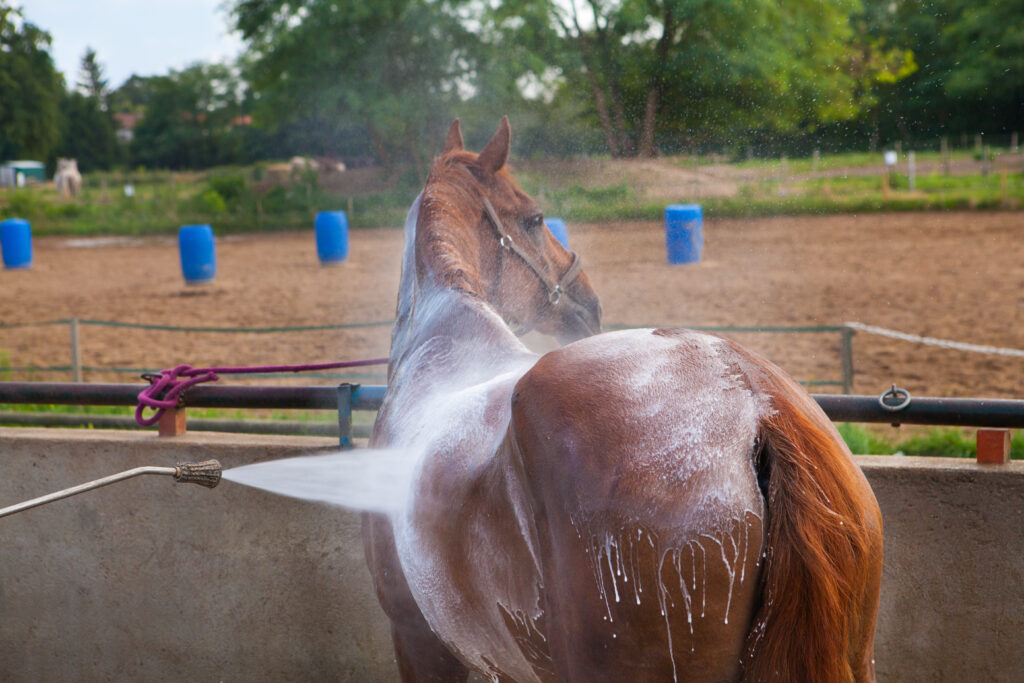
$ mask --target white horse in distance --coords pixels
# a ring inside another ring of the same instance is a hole
[[[82,177],[77,168],[77,159],[58,158],[57,163],[57,169],[54,176],[54,182],[57,189],[63,199],[69,199],[73,198],[80,192],[82,181]]]

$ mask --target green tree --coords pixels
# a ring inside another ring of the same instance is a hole
[[[1008,99],[1015,96],[1020,99],[1024,85],[1024,0],[1002,0],[998,2],[968,2],[957,0],[950,3],[954,18],[942,31],[948,48],[958,56],[946,83],[947,92],[951,95],[972,98]]]
[[[108,107],[107,97],[109,93],[108,80],[103,77],[103,70],[97,59],[97,53],[91,47],[87,47],[80,64],[80,74],[77,84],[79,92],[96,102],[102,111],[107,111]]]
[[[120,149],[117,141],[113,119],[107,108],[107,81],[103,78],[102,67],[97,60],[95,51],[87,47],[81,62],[77,91],[65,92],[60,105],[60,139],[56,149],[57,156],[77,159],[80,170],[108,169],[120,160]]]
[[[147,79],[147,101],[142,118],[135,128],[132,149],[133,163],[150,167],[173,168],[201,168],[238,161],[238,148],[232,144],[232,122],[242,111],[244,88],[235,70],[228,65],[199,63],[180,71],[173,71],[166,75]]]
[[[293,3],[286,0],[238,0],[232,7],[233,22],[249,45],[249,80],[258,96],[254,112],[260,124],[273,127],[304,120],[320,127],[326,138],[355,128],[372,141],[381,162],[390,169],[395,154],[406,153],[423,166],[420,144],[431,137],[424,133],[443,128],[473,69],[476,37],[466,29],[452,3],[423,0],[365,0],[340,3],[326,0]]]
[[[74,158],[78,161],[79,169],[83,172],[100,169],[109,169],[120,161],[120,152],[112,120],[109,114],[101,109],[95,100],[79,92],[69,92],[63,96],[60,107],[61,131],[59,143],[56,148],[56,156]]]
[[[608,152],[613,156],[630,155],[635,149],[629,118],[626,113],[625,82],[635,70],[635,46],[624,44],[625,35],[638,23],[622,3],[611,0],[571,0],[566,3],[549,0],[513,0],[498,5],[488,16],[496,29],[492,44],[497,46],[496,58],[510,69],[520,69],[508,82],[551,83],[554,75],[559,85],[557,96],[560,100],[572,100],[590,110],[595,124],[599,126]]]
[[[964,108],[975,112],[975,119],[967,123],[1004,131],[1019,130],[1024,123],[1024,0],[1004,0],[980,3],[952,0],[951,5],[952,20],[943,30],[943,41],[948,49],[958,56],[945,83],[945,94]]]
[[[144,111],[152,99],[154,81],[160,77],[150,76],[140,76],[133,74],[118,87],[111,92],[108,97],[109,109],[114,112],[135,113],[140,113]]]
[[[787,132],[810,129],[830,121],[851,118],[858,110],[852,95],[854,81],[843,67],[852,48],[849,18],[859,7],[857,0],[795,1],[780,4],[771,0],[566,0],[522,0],[504,5],[496,14],[499,28],[521,35],[543,35],[548,46],[553,33],[565,48],[558,52],[545,47],[577,93],[587,92],[612,155],[654,155],[660,139],[672,139],[677,145],[727,139],[751,128],[767,128]],[[547,34],[535,26],[538,22],[551,29]],[[531,17],[528,21],[516,19],[516,15]]]
[[[869,15],[888,15],[887,20],[875,22],[868,32],[872,39],[911,50],[918,69],[907,77],[894,83],[876,83],[875,90],[880,99],[879,106],[869,112],[863,127],[873,133],[875,120],[882,137],[900,138],[911,143],[959,133],[1008,132],[1021,129],[1024,116],[1024,3],[1020,0],[968,2],[964,0],[864,0]]]
[[[59,138],[59,120],[58,107],[63,91],[62,78],[55,68],[48,50],[50,43],[50,35],[33,24],[23,21],[20,12],[0,0],[0,159],[23,157],[47,159]]]

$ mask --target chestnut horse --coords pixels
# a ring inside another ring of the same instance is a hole
[[[460,681],[473,669],[497,681],[873,681],[872,653],[881,571],[881,514],[871,490],[837,432],[815,402],[779,368],[725,339],[682,329],[630,330],[599,335],[601,306],[578,262],[546,229],[539,209],[506,172],[511,129],[506,118],[479,155],[465,151],[457,119],[408,218],[397,318],[393,332],[388,387],[370,445],[412,453],[416,464],[408,495],[387,512],[364,516],[365,550],[380,602],[390,620],[398,663],[404,681]],[[532,328],[573,343],[537,358],[513,332]]]

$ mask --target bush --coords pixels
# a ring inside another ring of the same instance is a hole
[[[7,206],[2,209],[2,214],[6,217],[15,217],[28,218],[41,215],[43,211],[45,203],[41,198],[38,193],[27,189],[10,190],[6,196]]]
[[[197,197],[197,204],[201,206],[201,210],[211,213],[217,214],[226,212],[227,208],[224,198],[215,190],[208,190]]]
[[[86,207],[80,204],[74,203],[68,203],[64,204],[52,204],[46,207],[45,213],[48,217],[59,218],[76,218],[85,215],[87,211]]]
[[[209,181],[210,190],[218,194],[226,205],[235,208],[240,204],[242,199],[246,196],[248,189],[244,176],[240,174],[230,174],[211,177]]]

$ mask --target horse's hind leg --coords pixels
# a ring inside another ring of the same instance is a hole
[[[398,623],[392,620],[392,637],[402,682],[422,682],[448,683],[466,681],[468,674],[467,669],[456,659],[431,630],[420,614],[417,623]]]
[[[396,657],[402,681],[409,683],[429,682],[438,683],[459,683],[467,680],[468,672],[464,666],[432,631],[419,609],[405,579],[398,559],[390,522],[381,515],[365,514],[363,518],[363,532],[365,553],[380,604],[389,618]]]

